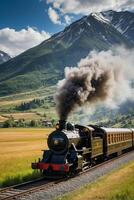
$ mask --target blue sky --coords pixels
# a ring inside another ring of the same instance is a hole
[[[57,26],[57,25],[52,23],[48,16],[47,9],[48,11],[48,5],[44,2],[46,1],[32,0],[0,0],[0,29],[3,28],[8,27],[13,28],[17,30],[28,27],[28,26],[37,28],[41,31],[42,30],[46,30],[51,33],[54,33],[63,29],[63,26],[61,25]]]
[[[51,35],[64,29],[68,25],[74,21],[80,18],[84,15],[88,15],[92,12],[98,12],[111,9],[116,10],[124,10],[124,9],[128,10],[134,8],[134,0],[0,0],[0,50],[7,52],[10,56],[15,56],[32,47],[37,45],[46,39],[52,36]]]
[[[66,24],[63,16],[61,17],[63,20],[63,21],[60,25],[58,22],[58,25],[52,22],[48,14],[48,10],[51,8],[52,8],[49,3],[48,5],[45,0],[0,0],[0,20],[1,18],[0,25],[0,29],[7,27],[14,28],[12,29],[19,30],[23,28],[30,27],[37,28],[39,31],[44,30],[52,34],[53,34],[62,30],[63,30],[67,23]],[[78,19],[83,15],[80,14],[76,15],[76,17],[72,12],[71,17],[71,22],[72,22]],[[70,15],[69,13],[68,17]]]

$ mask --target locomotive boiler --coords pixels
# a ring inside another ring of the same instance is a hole
[[[95,164],[97,162],[104,161],[102,160],[107,159],[112,156],[120,154],[127,150],[134,148],[134,129],[127,129],[107,128],[90,125],[88,126],[76,125],[60,120],[56,126],[56,130],[51,133],[48,137],[47,144],[48,142],[48,150],[43,150],[43,156],[38,162],[32,163],[32,169],[39,169],[45,176],[50,177],[56,176],[58,177],[73,174],[88,168]]]

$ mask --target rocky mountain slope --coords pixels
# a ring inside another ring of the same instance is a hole
[[[125,11],[123,12],[117,12],[110,10],[112,11],[102,12],[102,14],[103,16],[108,19],[115,28],[125,36],[131,41],[134,42],[134,13],[132,12]]]

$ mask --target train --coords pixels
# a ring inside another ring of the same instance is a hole
[[[134,149],[134,129],[124,128],[107,128],[94,125],[89,125],[85,126],[76,124],[76,125],[70,123],[63,120],[60,120],[56,126],[56,130],[49,134],[47,141],[48,146],[48,150],[43,150],[43,157],[36,162],[32,163],[32,169],[36,169],[40,170],[45,177],[63,177],[78,173],[91,167],[97,163],[99,163],[111,158],[114,156],[118,156],[127,151]]]

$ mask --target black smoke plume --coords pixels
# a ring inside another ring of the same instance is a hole
[[[57,91],[55,97],[57,111],[61,120],[66,120],[69,114],[78,107],[88,104],[91,108],[91,106],[97,103],[104,103],[109,106],[115,106],[126,100],[126,98],[131,97],[131,88],[129,82],[131,77],[125,72],[126,66],[132,62],[128,62],[127,59],[121,57],[125,55],[123,50],[121,55],[117,55],[111,51],[103,52],[98,53],[94,51],[84,59],[83,59],[78,63],[77,67],[71,68],[65,68],[65,79],[59,82]],[[130,69],[131,65],[127,68]]]

